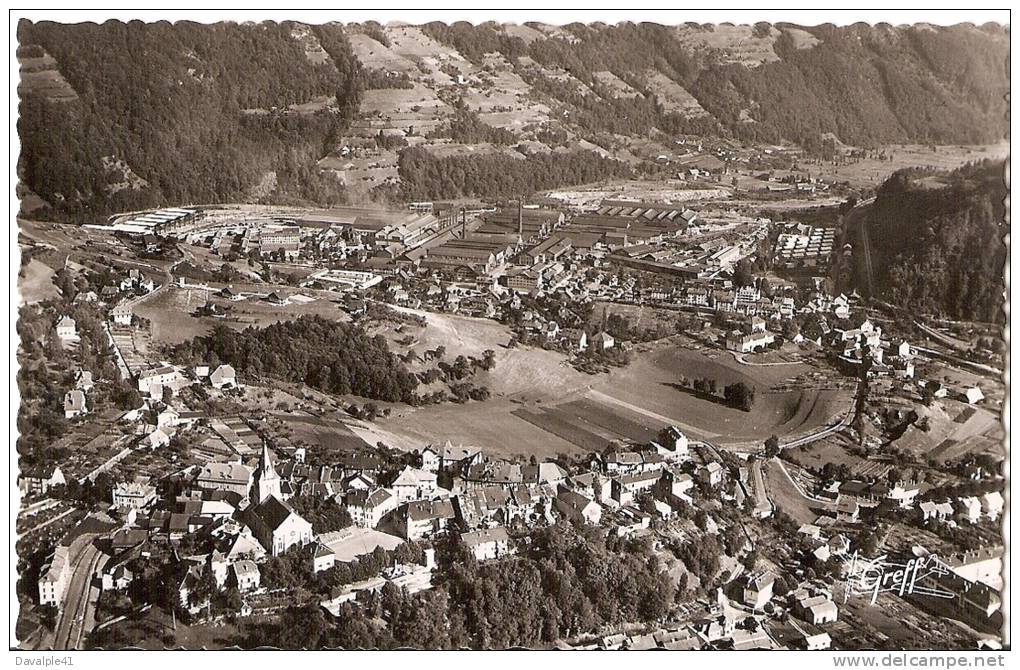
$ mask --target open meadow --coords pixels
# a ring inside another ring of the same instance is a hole
[[[496,353],[494,370],[475,374],[472,383],[488,386],[494,395],[490,401],[417,408],[396,407],[390,417],[377,420],[378,429],[398,436],[394,443],[461,442],[506,455],[529,454],[543,455],[601,450],[616,440],[648,441],[666,424],[677,424],[694,438],[737,447],[761,440],[761,435],[800,435],[831,422],[845,407],[848,395],[845,391],[809,388],[770,392],[773,385],[783,387],[815,370],[809,365],[743,366],[727,353],[695,351],[678,346],[675,338],[639,346],[630,366],[597,376],[580,373],[567,364],[564,354],[532,348],[505,348],[510,330],[490,320],[415,311],[427,319],[427,327],[392,325],[386,335],[393,346],[398,339],[411,338],[409,346],[420,354],[441,344],[447,348],[447,361],[459,355],[479,357],[486,348]],[[740,381],[756,388],[756,400],[750,413],[701,397],[676,386],[679,376],[714,378],[720,386]],[[420,372],[432,363],[416,363],[411,368]]]

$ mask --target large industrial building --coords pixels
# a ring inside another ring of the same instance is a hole
[[[194,209],[168,208],[137,216],[127,220],[112,225],[111,228],[116,232],[138,235],[154,234],[164,236],[183,230],[201,220],[203,213]]]

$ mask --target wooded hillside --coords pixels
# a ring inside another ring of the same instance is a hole
[[[1002,162],[987,161],[961,168],[944,177],[944,184],[932,183],[938,177],[918,170],[897,172],[883,184],[868,215],[876,289],[879,295],[914,312],[934,313],[957,319],[1003,322],[1003,272],[1006,250],[1003,238],[1009,229],[1003,220],[1005,191]]]

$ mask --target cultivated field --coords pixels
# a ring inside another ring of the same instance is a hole
[[[636,355],[633,363],[626,368],[616,371],[596,384],[594,388],[609,397],[667,418],[688,430],[696,437],[723,444],[758,441],[773,433],[779,436],[802,433],[828,423],[840,409],[843,392],[813,389],[770,392],[769,387],[784,383],[811,370],[807,364],[761,367],[741,366],[727,352],[713,351],[705,353],[678,348],[665,340]],[[752,410],[747,412],[696,396],[675,386],[681,374],[689,379],[704,377],[715,379],[721,387],[738,381],[756,388],[756,398]]]
[[[482,403],[470,402],[464,405],[447,404],[426,408],[400,408],[389,418],[375,420],[378,428],[396,435],[398,439],[388,440],[381,434],[380,439],[388,444],[405,449],[415,449],[429,443],[441,443],[448,439],[453,443],[477,446],[494,455],[509,456],[535,454],[538,458],[581,452],[586,449],[531,424],[513,413],[520,406],[508,400],[495,398]]]
[[[593,73],[594,78],[610,90],[614,98],[634,98],[641,95],[638,91],[610,71],[601,71]]]
[[[287,305],[276,305],[256,296],[234,302],[213,297],[211,290],[171,287],[162,291],[135,307],[134,313],[150,321],[153,341],[157,343],[179,343],[210,332],[217,323],[239,330],[252,326],[264,327],[274,323],[292,320],[304,315],[316,315],[338,320],[349,320],[348,314],[335,304],[327,300],[315,299],[306,303],[291,299]],[[192,313],[208,301],[231,310],[226,318],[198,317]],[[293,292],[281,291],[286,295],[298,295]],[[240,292],[244,285],[234,285]],[[260,290],[267,291],[267,287],[263,285]],[[299,295],[307,295],[311,292],[304,292]]]
[[[807,364],[770,367],[741,366],[726,352],[703,353],[679,348],[670,340],[640,347],[631,366],[593,377],[573,370],[559,353],[529,348],[504,348],[511,335],[505,327],[490,320],[414,311],[428,318],[428,327],[388,325],[372,332],[382,332],[399,351],[413,348],[420,354],[441,344],[447,348],[447,362],[459,355],[479,357],[486,348],[496,352],[496,368],[490,372],[478,372],[471,381],[491,388],[494,398],[483,403],[451,404],[422,408],[395,407],[392,417],[377,420],[373,428],[382,440],[407,449],[447,439],[469,443],[495,453],[548,455],[601,449],[614,440],[648,441],[665,425],[675,423],[696,439],[706,439],[725,445],[762,441],[763,436],[799,434],[828,423],[844,404],[844,392],[812,389],[770,393],[769,388],[814,370]],[[751,413],[695,396],[671,386],[681,374],[692,377],[711,376],[721,385],[741,381],[757,387],[757,397]],[[415,339],[406,347],[396,346],[395,341],[410,335]],[[415,363],[412,369],[425,370],[433,363]]]
[[[43,95],[47,100],[58,102],[64,102],[76,100],[79,96],[59,71],[57,61],[50,55],[44,52],[42,56],[34,57],[19,56],[18,60],[20,64],[20,80],[18,86],[19,96],[23,98],[29,93],[35,93]]]
[[[340,420],[316,416],[301,412],[289,413],[277,412],[272,415],[284,423],[284,431],[292,442],[307,444],[311,454],[328,462],[330,458],[341,453],[363,448],[369,446]]]
[[[931,151],[931,147],[920,145],[892,145],[882,148],[890,160],[864,159],[851,165],[802,165],[818,178],[849,182],[854,187],[876,187],[897,170],[908,167],[929,167],[946,170],[952,170],[968,162],[981,160],[985,158],[1002,158],[1009,154],[1009,144],[1003,144],[984,146],[938,146],[935,151]]]
[[[682,86],[655,69],[650,69],[645,72],[645,79],[650,89],[655,92],[666,111],[676,112],[689,117],[696,117],[709,116],[709,114],[691,94]]]
[[[750,67],[755,67],[764,63],[778,61],[779,57],[774,50],[775,41],[781,34],[779,29],[771,26],[765,35],[756,35],[754,26],[740,25],[718,24],[708,30],[700,26],[692,25],[677,26],[674,30],[682,43],[693,48],[713,49],[722,51],[724,62],[741,64]],[[796,38],[800,44],[812,44],[807,39],[817,43],[817,39],[804,31],[797,30]]]

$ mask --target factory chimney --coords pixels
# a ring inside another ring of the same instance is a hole
[[[518,198],[518,233],[523,243],[523,197]]]

